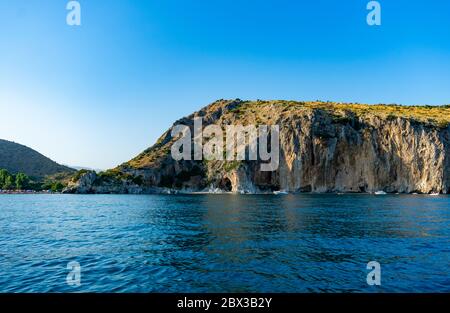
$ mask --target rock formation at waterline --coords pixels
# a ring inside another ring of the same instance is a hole
[[[204,160],[173,160],[170,150],[177,138],[172,138],[170,129],[162,135],[156,144],[128,162],[102,173],[80,172],[66,188],[66,193],[148,193],[174,191],[189,192],[203,191],[207,192],[224,191],[251,193],[280,191],[295,192],[373,192],[381,190],[394,193],[450,193],[450,106],[414,106],[349,104],[324,102],[263,101],[219,100],[191,115],[177,121],[174,125],[188,125],[192,130],[194,117],[202,117],[203,127],[213,124],[219,125],[223,128],[227,125],[279,125],[279,167],[274,171],[260,171],[261,160],[248,161]]]

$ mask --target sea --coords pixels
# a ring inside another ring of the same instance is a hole
[[[73,195],[44,194],[40,195],[0,195],[0,292],[23,293],[95,292],[132,293],[198,292],[319,293],[450,292],[450,197],[445,195],[292,194],[268,195],[210,194],[182,195]]]

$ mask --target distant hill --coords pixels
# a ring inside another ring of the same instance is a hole
[[[22,172],[31,177],[38,178],[42,178],[61,173],[73,173],[75,170],[66,166],[61,165],[55,162],[36,151],[21,144],[0,139],[0,169],[5,169],[14,174]]]
[[[61,165],[66,166],[70,168],[74,169],[78,171],[83,170],[91,171],[100,172],[104,171],[104,169],[96,168],[94,168],[82,166],[71,165],[63,164]]]

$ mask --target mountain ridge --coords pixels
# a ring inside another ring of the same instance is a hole
[[[0,168],[5,169],[13,174],[21,172],[33,178],[42,179],[46,177],[63,173],[73,173],[76,171],[66,166],[61,165],[45,156],[33,149],[21,144],[11,141],[0,139]]]

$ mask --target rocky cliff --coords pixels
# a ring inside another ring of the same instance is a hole
[[[188,125],[192,130],[194,117],[203,117],[203,128],[214,123],[223,127],[227,125],[280,125],[280,158],[278,170],[272,171],[260,171],[260,160],[250,161],[222,161],[218,160],[176,161],[171,156],[171,147],[176,139],[171,137],[171,129],[162,135],[156,144],[133,159],[111,170],[101,173],[85,172],[78,175],[64,192],[73,193],[143,193],[183,191],[188,192],[209,192],[226,191],[250,193],[279,191],[296,192],[373,192],[381,190],[394,193],[450,193],[450,106],[431,107],[427,106],[370,105],[321,102],[219,100],[191,115],[177,121],[174,125]]]

